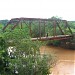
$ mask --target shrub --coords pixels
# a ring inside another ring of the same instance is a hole
[[[4,72],[2,74],[6,75],[10,75],[8,74],[12,75],[16,74],[21,75],[47,75],[49,74],[49,70],[52,66],[54,63],[54,59],[52,55],[48,56],[50,55],[44,55],[46,54],[41,55],[40,52],[39,47],[40,49],[41,43],[42,42],[36,41],[31,41],[29,36],[26,34],[25,35],[23,30],[15,30],[11,32],[6,32],[3,34],[6,45],[7,46],[5,50],[7,50],[8,54],[7,54],[9,58],[8,59],[8,66],[5,72],[5,69]],[[9,49],[10,48],[12,49]],[[6,58],[7,60],[7,57]]]

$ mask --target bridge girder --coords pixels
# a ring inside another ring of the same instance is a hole
[[[62,29],[60,25],[59,24],[60,22],[64,22],[66,26],[69,30],[69,31],[72,36],[72,32],[66,20],[62,20],[56,19],[57,20],[52,19],[48,19],[38,18],[25,18],[21,17],[23,18],[15,18],[11,19],[3,29],[3,31],[11,24],[13,24],[13,27],[10,29],[12,30],[16,28],[19,24],[20,22],[21,24],[21,30],[22,28],[22,24],[24,21],[25,25],[27,20],[29,22],[28,26],[29,24],[30,34],[31,36],[32,34],[31,26],[32,22],[37,21],[39,26],[39,37],[41,38],[42,37],[41,34],[41,23],[43,23],[44,27],[44,38],[46,33],[45,31],[46,23],[48,22],[52,22],[53,26],[53,35],[56,36],[56,27],[58,26],[59,29],[62,35],[66,35],[65,34]]]

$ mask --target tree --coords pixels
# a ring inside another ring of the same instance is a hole
[[[49,70],[52,66],[55,61],[54,62],[54,58],[51,54],[50,56],[48,55],[41,55],[40,52],[39,47],[40,49],[41,43],[38,41],[31,41],[30,37],[25,33],[24,34],[24,30],[20,29],[21,30],[15,30],[11,32],[7,32],[3,33],[4,38],[7,48],[10,48],[11,46],[11,52],[9,49],[9,51],[6,49],[8,52],[9,59],[8,62],[11,63],[7,65],[10,67],[8,67],[10,71],[9,72],[11,73],[7,73],[7,70],[6,73],[5,71],[6,75],[10,75],[8,74],[12,75],[16,74],[21,75],[47,75],[49,74]]]
[[[62,20],[62,18],[57,16],[52,16],[51,19],[56,20]]]
[[[9,20],[0,20],[0,23],[5,26]]]
[[[4,74],[4,75],[10,72],[10,69],[8,65],[9,64],[8,59],[9,59],[8,54],[6,50],[6,43],[4,39],[2,38],[4,37],[0,37],[0,73],[1,75]]]

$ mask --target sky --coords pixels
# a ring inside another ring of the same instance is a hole
[[[62,17],[62,19],[70,21],[74,20],[75,22],[75,0],[0,0],[0,20],[4,19],[8,19],[9,20],[12,18],[17,18],[24,17],[28,18],[26,17],[31,18],[52,18],[50,17],[55,16]]]

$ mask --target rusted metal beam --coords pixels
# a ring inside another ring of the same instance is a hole
[[[8,26],[8,25],[12,23],[11,20],[3,27],[2,31],[3,30],[4,31]]]
[[[47,37],[41,37],[41,40],[40,38],[36,39],[38,38],[31,38],[32,41],[36,41],[37,40],[41,41],[54,40],[63,40],[72,39],[72,36],[70,35],[62,35],[58,36],[53,37],[55,36],[53,36],[49,37],[51,36]]]
[[[69,30],[71,34],[72,35],[73,35],[72,31],[69,26],[67,22],[68,21],[64,21]]]
[[[41,40],[41,21],[39,21],[39,36]]]
[[[56,21],[57,25],[58,26],[60,30],[62,35],[64,35],[64,33],[60,25],[59,26],[59,22]]]
[[[11,19],[3,29],[4,31],[8,25],[12,23],[13,23],[13,24],[18,22],[21,21],[42,21],[40,22],[49,21],[67,21],[65,20],[57,20],[49,19],[37,18],[15,18]],[[17,26],[15,26],[11,29],[13,29]]]
[[[45,32],[45,20],[44,23],[44,38],[46,33]]]
[[[32,38],[32,34],[31,23],[33,22],[30,21],[29,23],[30,35]]]
[[[19,22],[18,22],[15,24],[14,25],[11,29],[12,30],[17,26],[19,25]]]
[[[27,25],[28,28],[30,28],[26,22],[25,21],[25,19],[23,23],[25,23],[25,25]]]
[[[23,28],[22,25],[22,21],[21,24],[21,30]]]
[[[56,36],[56,21],[53,21],[53,26],[54,32],[54,36]]]
[[[12,19],[11,19],[3,29],[4,31],[9,24],[13,24],[15,25],[11,28],[12,30],[18,25],[19,25],[20,22],[21,24],[21,30],[22,28],[22,22],[26,24],[30,30],[30,36],[32,36],[32,31],[31,26],[32,22],[36,22],[36,20],[39,24],[39,35],[38,40],[57,40],[69,39],[73,37],[69,35],[70,36],[62,36],[64,37],[58,36],[56,34],[56,26],[58,26],[60,31],[61,31],[62,35],[65,35],[60,25],[58,24],[63,21],[64,23],[65,21],[66,27],[68,27],[69,30],[72,36],[72,33],[72,32],[66,20],[57,20],[49,19],[35,18],[14,18]],[[53,23],[53,35],[54,33],[53,37],[45,37],[45,32],[46,34],[45,28],[46,24],[49,20],[50,21]],[[45,24],[44,25],[44,39],[41,35],[41,23]],[[34,38],[34,40],[37,40],[37,39]],[[30,23],[25,23],[28,22]]]
[[[24,20],[28,21],[26,20],[31,21],[36,21],[34,20],[39,21],[54,21],[53,19],[49,19],[43,18],[14,18],[10,20]],[[66,20],[54,20],[56,21],[64,21]]]

